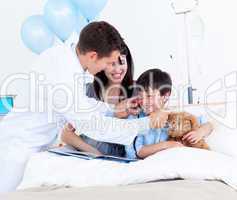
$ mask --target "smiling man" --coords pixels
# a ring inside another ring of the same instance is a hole
[[[114,107],[86,96],[85,88],[86,84],[87,74],[94,75],[112,65],[118,61],[118,59],[124,59],[121,55],[125,46],[122,38],[118,31],[112,26],[105,22],[93,22],[86,26],[82,31],[77,45],[70,47],[65,45],[57,46],[47,50],[39,56],[32,69],[35,76],[40,76],[40,87],[33,88],[31,95],[34,96],[36,91],[43,90],[43,93],[37,93],[36,102],[31,102],[28,111],[17,113],[14,110],[7,115],[0,124],[0,192],[11,191],[15,189],[20,182],[24,171],[24,165],[32,152],[39,151],[53,142],[65,124],[69,123],[73,125],[77,131],[86,135],[96,140],[121,144],[131,144],[137,134],[145,129],[149,129],[150,121],[156,121],[156,116],[151,120],[147,117],[140,119],[129,120],[112,117],[106,117],[107,112],[112,112],[117,113],[122,112],[124,118],[127,113],[120,110],[124,105],[129,106],[132,100],[128,100]]]
[[[48,117],[49,122],[48,125],[57,122],[59,117],[65,123],[71,123],[75,127],[77,131],[97,140],[122,144],[130,144],[140,129],[149,128],[149,118],[138,120],[128,120],[109,117],[105,117],[108,112],[118,113],[122,108],[129,107],[130,103],[130,99],[114,107],[106,103],[97,101],[93,98],[86,97],[86,80],[89,75],[93,75],[107,68],[112,66],[120,59],[124,59],[120,52],[124,52],[125,44],[119,32],[110,24],[102,21],[103,22],[93,22],[86,26],[81,32],[78,44],[72,47],[62,46],[55,47],[44,52],[40,57],[34,67],[33,71],[44,75],[45,79],[43,83],[47,89],[50,84],[52,88],[41,100],[48,103],[46,111],[48,115],[43,120]],[[54,129],[54,135],[60,132],[57,128],[57,133]],[[62,90],[64,94],[58,92]],[[52,115],[50,120],[49,115]],[[122,106],[121,104],[127,104]]]

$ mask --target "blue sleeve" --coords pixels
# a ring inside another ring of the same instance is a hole
[[[144,135],[138,135],[135,142],[135,147],[137,154],[139,152],[144,145]]]
[[[166,128],[161,129],[162,131],[160,137],[160,142],[163,142],[168,140],[169,138],[168,133],[168,129]]]
[[[128,158],[133,159],[137,158],[136,152],[137,154],[144,145],[144,139],[142,135],[138,135],[140,136],[137,136],[135,141],[132,144],[128,145],[125,146],[126,156]]]
[[[202,115],[198,117],[198,121],[200,125],[204,124],[208,122],[207,118],[203,115]]]
[[[114,112],[109,109],[105,114],[106,117],[115,117],[114,114]]]
[[[114,114],[114,112],[110,110],[108,110],[105,114],[106,117],[115,117]],[[137,119],[137,116],[130,115],[126,118],[129,119]]]

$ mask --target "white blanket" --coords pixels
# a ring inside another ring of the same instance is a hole
[[[195,149],[185,147],[171,149],[160,152],[144,160],[128,164],[109,161],[95,160],[88,161],[72,157],[65,157],[52,154],[47,152],[36,154],[31,158],[27,165],[23,180],[18,189],[24,189],[32,187],[39,187],[44,185],[49,186],[55,185],[64,186],[84,187],[89,186],[96,186],[123,185],[140,183],[157,180],[178,178],[191,179],[199,179],[220,180],[237,189],[237,159],[226,155],[210,151]]]

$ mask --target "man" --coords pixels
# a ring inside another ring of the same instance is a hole
[[[133,120],[128,120],[106,117],[106,113],[113,111],[117,117],[118,111],[125,117],[131,112],[121,112],[121,107],[126,110],[132,109],[131,105],[136,107],[135,103],[131,102],[135,99],[128,100],[113,108],[109,105],[103,102],[99,102],[92,98],[88,98],[85,94],[86,77],[89,75],[85,72],[89,72],[92,76],[103,70],[110,65],[114,65],[120,57],[124,47],[124,43],[122,38],[118,31],[112,26],[105,22],[95,22],[91,23],[83,29],[80,35],[79,41],[75,48],[74,47],[70,48],[63,46],[53,48],[46,51],[40,56],[39,61],[34,67],[34,71],[45,75],[45,80],[43,83],[46,85],[50,84],[54,88],[65,91],[66,95],[61,95],[55,90],[54,100],[50,100],[49,95],[44,98],[43,102],[47,102],[46,111],[49,117],[53,112],[52,119],[48,119],[54,123],[58,121],[56,117],[64,118],[63,122],[70,122],[75,127],[77,131],[97,140],[122,144],[130,144],[141,129],[148,129],[150,121],[148,118]],[[72,103],[65,102],[71,97]],[[122,104],[127,104],[127,109],[120,105]]]
[[[105,22],[93,22],[84,28],[80,35],[79,41],[76,47],[57,46],[47,50],[41,54],[32,69],[35,76],[40,76],[40,87],[36,88],[34,93],[39,90],[44,91],[37,93],[36,103],[30,105],[31,111],[22,113],[9,113],[0,124],[0,154],[0,164],[0,191],[11,191],[17,186],[21,179],[23,167],[22,166],[26,161],[31,153],[40,150],[54,141],[63,126],[67,123],[73,124],[77,131],[97,140],[122,144],[130,144],[138,133],[145,129],[148,129],[151,123],[154,127],[158,117],[154,115],[151,120],[147,118],[128,120],[109,117],[105,117],[107,112],[114,112],[116,116],[121,116],[125,117],[136,110],[136,102],[132,99],[126,101],[112,108],[107,104],[85,96],[86,71],[93,75],[103,70],[110,65],[114,65],[120,57],[124,47],[124,42],[118,31],[112,26]],[[127,104],[127,108],[123,107]]]

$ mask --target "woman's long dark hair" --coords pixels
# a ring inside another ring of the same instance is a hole
[[[132,56],[130,50],[126,44],[123,52],[120,53],[126,55],[127,63],[127,71],[123,80],[121,84],[122,89],[123,87],[123,92],[121,90],[120,95],[120,96],[125,94],[124,93],[125,92],[126,97],[129,98],[132,96],[133,92],[133,87],[134,81],[133,83],[134,68],[134,64]],[[101,100],[102,96],[102,87],[105,88],[108,84],[108,79],[104,71],[101,71],[95,75],[95,80],[94,78],[93,84],[94,90],[97,98]]]

